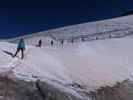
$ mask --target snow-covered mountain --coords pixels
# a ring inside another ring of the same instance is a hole
[[[132,17],[133,17],[131,14],[130,16],[120,17],[112,19],[100,21],[94,22],[85,23],[76,25],[69,26],[55,29],[42,32],[40,32],[29,35],[23,36],[26,38],[31,41],[31,40],[33,41],[29,43],[31,43],[35,42],[36,44],[35,37],[36,39],[39,38],[46,38],[44,37],[49,36],[56,40],[58,40],[65,39],[69,41],[72,38],[76,39],[74,40],[78,40],[82,37],[86,39],[87,40],[95,40],[95,38],[96,36],[100,38],[106,37],[107,39],[111,33],[112,37],[121,37],[126,35],[124,34],[131,34],[133,31],[132,29],[133,25]],[[10,40],[13,41],[14,39],[14,41],[18,39],[19,38],[15,38]],[[30,38],[32,39],[29,39]]]
[[[84,99],[91,99],[90,98],[82,95],[81,92],[85,91],[89,93],[91,91],[95,91],[93,90],[98,89],[101,87],[110,86],[114,86],[118,82],[122,82],[128,79],[132,82],[133,70],[133,60],[132,62],[133,57],[132,53],[133,49],[133,35],[132,37],[133,28],[132,30],[133,24],[133,15],[124,17],[113,19],[76,25],[57,29],[44,32],[41,32],[34,34],[23,36],[27,45],[26,47],[25,56],[24,60],[20,60],[19,56],[13,59],[9,54],[13,53],[14,55],[16,48],[16,44],[20,37],[16,38],[7,40],[0,42],[0,72],[4,75],[8,75],[9,77],[13,77],[21,79],[27,81],[34,81],[39,80],[51,83],[53,85],[78,97]],[[43,47],[39,48],[35,47],[35,46],[39,39],[43,39]],[[60,41],[58,41],[62,39],[66,40],[64,46],[60,45]],[[52,48],[49,44],[51,40],[55,40],[55,44]],[[71,44],[68,40],[74,39],[75,43]],[[87,42],[81,42],[80,38],[84,38]],[[101,100],[103,99],[98,99],[94,98],[97,100]],[[8,43],[13,42],[15,43]],[[120,99],[115,99],[118,100]],[[126,100],[128,99],[123,99]]]

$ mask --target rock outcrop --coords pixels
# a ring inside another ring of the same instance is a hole
[[[84,99],[77,97],[74,95],[70,93],[63,91],[57,87],[54,86],[43,81],[43,82],[39,80],[33,82],[31,81],[26,81],[15,78],[10,78],[6,76],[7,77],[0,76],[0,100],[90,100],[89,97],[91,97],[91,100],[132,100],[133,98],[133,82],[129,80],[126,80],[120,83],[119,82],[115,85],[111,87],[112,86],[100,87],[102,88],[95,90],[97,91],[92,91],[89,93],[88,94],[88,99]]]
[[[113,87],[107,86],[106,87],[102,87],[99,89],[98,89],[94,92],[92,92],[90,93],[92,97],[92,100],[133,100],[133,82],[129,80],[126,80],[120,83],[119,82],[115,85]]]
[[[46,82],[37,81],[35,82],[29,81],[31,82],[27,81],[26,81],[15,78],[12,79],[12,78],[0,76],[0,100],[82,100],[81,98],[77,98],[77,97],[73,95],[63,91],[58,88],[51,85]]]

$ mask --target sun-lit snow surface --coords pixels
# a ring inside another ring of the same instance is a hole
[[[92,90],[101,86],[107,85],[111,85],[118,81],[122,81],[128,78],[131,78],[133,70],[132,65],[133,67],[133,57],[132,53],[133,49],[133,41],[132,37],[125,37],[125,38],[103,40],[101,40],[89,42],[81,43],[70,45],[70,44],[62,48],[50,47],[37,48],[35,47],[29,46],[27,50],[25,55],[26,55],[23,61],[17,58],[14,58],[14,59],[10,56],[4,53],[3,50],[14,52],[16,46],[12,44],[8,43],[1,42],[0,45],[0,62],[1,70],[5,70],[5,68],[9,67],[17,67],[13,69],[14,73],[19,77],[31,77],[35,76],[39,77],[43,79],[48,78],[48,79],[57,80],[62,83],[65,84],[69,84],[71,81],[79,83],[88,87],[88,89]]]
[[[80,84],[84,86],[90,91],[105,85],[112,85],[119,81],[122,81],[129,78],[132,79],[133,65],[133,54],[132,56],[133,48],[133,38],[132,34],[133,20],[132,22],[133,16],[128,16],[126,17],[96,22],[81,24],[73,26],[67,27],[62,28],[39,33],[26,36],[24,36],[27,45],[27,49],[25,53],[25,58],[21,61],[19,57],[13,58],[9,55],[8,55],[2,50],[15,53],[16,45],[11,43],[4,42],[0,42],[0,69],[2,73],[9,70],[13,70],[13,71],[17,77],[25,79],[30,79],[34,80],[35,76],[43,80],[49,79],[60,83],[65,85],[70,84],[73,82]],[[79,42],[72,44],[65,42],[65,46],[63,47],[56,42],[56,46],[52,47],[51,48],[49,44],[52,38],[61,39],[70,38],[76,36],[99,33],[101,32],[110,33],[110,31],[114,31],[119,30],[119,33],[124,34],[125,30],[130,29],[128,28],[132,29],[127,33],[131,33],[130,35],[122,38],[116,38],[101,40],[86,42],[82,42],[84,43]],[[44,44],[42,48],[36,48],[35,46],[40,38],[42,39]],[[15,42],[20,39],[16,38],[9,40]]]
[[[45,36],[50,36],[55,39],[57,40],[64,39],[71,39],[72,37],[76,38],[75,37],[85,36],[85,37],[89,35],[90,36],[95,34],[100,35],[104,32],[105,34],[106,32],[107,36],[104,37],[108,37],[108,33],[109,34],[112,34],[112,36],[119,35],[120,33],[123,34],[133,33],[133,15],[128,16],[122,17],[112,19],[104,20],[103,21],[91,22],[80,24],[69,26],[61,28],[54,29],[46,31],[44,31],[36,33],[29,35],[24,36],[25,39],[29,41],[29,37],[31,42],[32,41],[33,42],[27,43],[31,44],[35,44],[36,42],[34,38],[38,39],[42,38],[43,39],[47,37]],[[18,38],[15,38],[7,41],[11,41],[15,42],[18,41]],[[46,43],[49,41],[45,41]],[[123,31],[123,33],[120,32]],[[94,38],[96,37],[91,37]]]

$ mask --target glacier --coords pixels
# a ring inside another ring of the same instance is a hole
[[[20,60],[19,55],[17,57],[13,58],[9,55],[4,52],[4,51],[12,53],[15,53],[17,43],[20,37],[12,38],[14,39],[1,40],[0,45],[0,72],[3,76],[7,76],[12,78],[16,78],[30,82],[31,81],[35,82],[40,79],[43,82],[47,82],[60,89],[67,92],[72,94],[84,100],[91,100],[91,97],[84,97],[79,93],[83,91],[89,92],[94,91],[99,88],[108,86],[113,87],[117,83],[121,83],[127,79],[132,81],[133,77],[133,60],[132,62],[133,57],[132,53],[133,49],[133,34],[132,36],[133,28],[132,30],[133,24],[133,15],[124,17],[101,21],[82,24],[70,26],[43,32],[35,33],[30,35],[22,36],[24,38],[27,45],[26,46],[25,56],[24,60]],[[39,48],[35,47],[36,44],[39,39],[42,39],[43,43],[43,47]],[[54,40],[55,44],[52,48],[49,43],[52,40]],[[60,40],[65,39],[64,46],[60,45]],[[85,42],[81,42],[80,38],[86,38]],[[71,38],[75,40],[73,44],[69,42]],[[105,100],[103,99],[95,99],[98,100]],[[73,84],[78,84],[76,86]],[[109,37],[111,34],[111,38]],[[118,100],[120,99],[115,99]]]

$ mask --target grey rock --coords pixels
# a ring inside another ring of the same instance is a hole
[[[108,86],[104,87],[101,88],[96,90],[97,91],[91,92],[91,97],[95,99],[93,100],[133,100],[133,82],[129,80],[126,80],[120,83],[115,84],[113,87]]]
[[[30,82],[32,81],[29,82],[22,80],[14,78],[13,79],[8,77],[4,77],[0,76],[0,100],[80,100],[82,99],[78,98],[75,96],[69,93],[62,91],[58,88],[55,87],[50,84],[49,84],[46,82],[37,81],[35,82]]]

